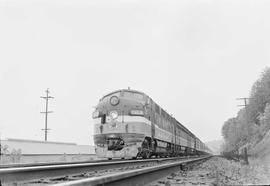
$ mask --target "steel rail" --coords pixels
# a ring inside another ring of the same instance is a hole
[[[107,162],[123,161],[127,161],[127,159],[114,159],[110,160],[104,159],[96,159],[98,160],[81,161],[63,162],[52,162],[46,163],[48,162],[32,163],[20,163],[4,164],[0,164],[0,171],[1,169],[12,168],[26,167],[43,166],[60,165],[72,164],[89,163]],[[155,158],[149,158],[152,159],[157,159]],[[182,156],[185,158],[187,157]],[[138,160],[140,160],[139,158]]]
[[[1,164],[0,166],[0,170],[6,168],[11,168],[28,167],[41,166],[58,165],[74,164],[85,163],[89,163],[104,162],[109,161],[107,162],[111,161],[109,162],[118,161],[125,161],[123,160],[118,159],[118,160],[113,159],[115,160],[99,159],[97,160],[81,161],[64,162],[52,162],[46,163],[48,162],[34,163],[19,163],[5,164]]]
[[[132,170],[120,173],[118,173],[97,177],[89,178],[73,181],[66,182],[64,183],[55,184],[52,186],[94,186],[98,185],[107,186],[105,185],[114,186],[139,186],[151,183],[152,182],[164,177],[174,172],[176,172],[183,169],[183,165],[209,159],[213,156],[205,156],[207,157],[192,159],[194,160],[184,160],[177,162],[164,164],[162,165],[155,166],[144,168],[137,170]]]
[[[124,167],[128,165],[138,165],[148,163],[158,163],[165,162],[174,161],[188,157],[179,157],[177,158],[172,158],[154,159],[132,160],[114,161],[96,162],[86,163],[70,164],[39,166],[28,167],[6,168],[0,169],[0,179],[1,183],[13,183],[29,181],[38,179],[53,178],[62,176],[78,174],[86,172],[97,171],[111,169]]]

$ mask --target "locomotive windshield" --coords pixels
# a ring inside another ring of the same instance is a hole
[[[123,93],[123,97],[131,98],[134,99],[143,100],[144,99],[144,95],[140,93],[128,91],[124,91]]]
[[[118,92],[113,92],[109,94],[104,96],[100,101],[108,100],[111,96],[115,96],[119,97],[120,95],[120,91],[116,91]]]
[[[100,101],[106,101],[110,99],[110,97],[115,96],[119,97],[123,97],[131,99],[139,100],[143,101],[144,99],[144,94],[138,92],[128,91],[116,91],[118,92],[113,92],[104,96]]]

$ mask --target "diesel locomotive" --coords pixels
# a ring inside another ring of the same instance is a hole
[[[122,89],[109,93],[101,98],[92,115],[94,123],[94,140],[96,153],[98,157],[111,159],[114,158],[132,158],[134,159],[140,157],[145,158],[149,158],[153,156],[158,157],[169,157],[185,155],[198,155],[210,153],[210,151],[204,143],[203,143],[183,125],[164,110],[148,96],[142,92],[129,89]]]

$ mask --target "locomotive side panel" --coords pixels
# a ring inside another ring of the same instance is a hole
[[[153,108],[154,115],[153,113],[155,120],[154,118],[155,126],[155,135],[154,140],[156,141],[158,149],[157,147],[156,152],[165,152],[168,150],[172,150],[172,144],[174,140],[173,131],[173,127],[171,121],[170,123],[170,118],[168,114],[156,104],[154,104],[154,110]]]
[[[181,141],[180,145],[183,146],[188,146],[188,144],[187,133],[181,129],[180,132],[180,141]]]
[[[158,127],[158,125],[155,125],[155,134],[156,134],[155,138],[161,141],[165,141],[166,142],[171,143],[173,139],[173,136],[171,132],[165,130]]]

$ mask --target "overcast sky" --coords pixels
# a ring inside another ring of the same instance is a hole
[[[269,61],[270,21],[270,1],[223,1],[219,0],[191,1],[157,1],[137,0],[129,1],[121,0],[117,1],[93,0],[35,0],[31,1],[15,0],[0,0],[0,131],[2,137],[43,140],[44,116],[40,112],[45,110],[45,101],[40,98],[48,87],[55,99],[50,101],[49,108],[55,112],[49,115],[48,124],[51,130],[47,137],[51,141],[74,142],[81,144],[93,144],[93,134],[91,114],[100,97],[114,90],[130,87],[145,93],[182,123],[204,142],[214,140],[221,139],[221,127],[228,118],[236,115],[241,103],[235,98],[248,96],[252,85],[265,67],[270,65]]]

